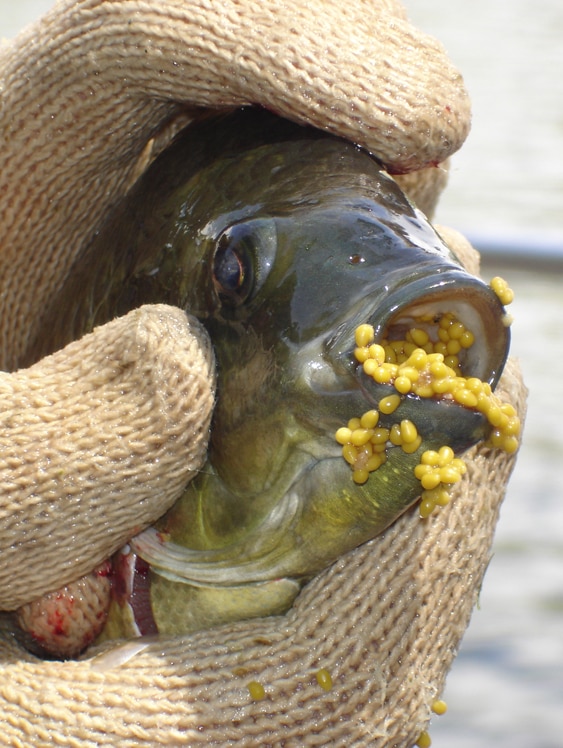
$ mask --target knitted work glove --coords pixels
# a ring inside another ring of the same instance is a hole
[[[43,20],[0,49],[0,176],[2,244],[0,284],[0,362],[9,371],[34,362],[30,346],[47,300],[56,292],[75,258],[154,153],[167,143],[180,119],[185,123],[195,109],[258,103],[287,116],[348,136],[376,153],[391,172],[401,173],[439,164],[462,143],[469,125],[468,103],[461,80],[436,42],[411,28],[395,2],[316,0],[285,5],[273,0],[210,3],[203,0],[62,0]],[[132,644],[77,662],[41,662],[16,644],[8,620],[0,644],[4,673],[0,687],[3,741],[8,745],[188,744],[295,745],[411,745],[428,719],[430,701],[438,694],[470,614],[489,557],[492,532],[513,459],[481,447],[473,450],[468,473],[450,507],[427,523],[409,511],[381,537],[346,556],[309,585],[286,616],[237,624],[187,637]],[[175,309],[159,306],[140,309],[24,370],[2,375],[0,539],[1,608],[10,611],[91,571],[126,540],[167,510],[204,456],[213,396],[212,359],[200,327]],[[443,171],[432,168],[409,180],[408,189],[428,211],[434,203]],[[501,384],[517,407],[522,405],[522,387],[511,366]]]

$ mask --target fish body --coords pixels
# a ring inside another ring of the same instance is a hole
[[[207,462],[160,524],[137,537],[119,562],[144,588],[151,621],[144,631],[175,633],[288,609],[302,584],[343,554],[380,533],[417,499],[421,487],[413,472],[423,450],[449,444],[458,454],[485,437],[490,426],[479,412],[445,400],[405,394],[394,414],[382,417],[382,426],[410,419],[423,436],[421,447],[411,454],[390,448],[386,463],[362,485],[355,484],[333,433],[353,416],[375,407],[393,388],[366,378],[354,355],[354,333],[359,324],[370,322],[378,339],[403,337],[406,329],[424,319],[428,327],[452,310],[474,334],[476,343],[463,353],[463,373],[496,384],[510,345],[501,302],[483,282],[467,273],[428,222],[369,153],[347,142],[255,110],[244,110],[192,124],[154,163],[117,209],[70,275],[37,336],[34,355],[47,353],[106,321],[144,303],[171,303],[196,315],[211,336],[217,361],[218,389]],[[123,633],[123,609],[132,601],[121,599],[113,615],[115,633]],[[147,617],[129,608],[130,617]]]

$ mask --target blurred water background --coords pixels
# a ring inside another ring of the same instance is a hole
[[[465,147],[453,159],[450,181],[436,219],[466,232],[484,251],[484,277],[502,274],[515,289],[513,351],[520,360],[530,392],[527,424],[519,461],[507,493],[495,542],[493,557],[472,622],[448,681],[444,696],[450,706],[447,715],[433,720],[431,731],[434,748],[560,748],[563,743],[563,474],[556,466],[563,460],[563,404],[555,383],[561,375],[563,344],[563,161],[563,2],[554,0],[405,0],[412,21],[441,40],[464,76],[473,100],[473,128]],[[51,0],[0,0],[0,37],[10,37],[52,5]],[[548,366],[542,353],[547,350],[554,354]]]

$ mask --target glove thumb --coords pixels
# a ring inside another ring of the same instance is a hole
[[[0,394],[3,404],[0,425],[0,609],[11,610],[88,573],[133,535],[162,515],[172,504],[205,459],[214,395],[214,366],[210,343],[199,323],[177,308],[162,305],[145,306],[107,324],[29,368],[12,374],[0,373]]]

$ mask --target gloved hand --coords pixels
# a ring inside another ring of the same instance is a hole
[[[469,108],[462,82],[437,43],[410,27],[394,0],[293,2],[290,7],[273,0],[226,0],[214,4],[199,0],[62,0],[42,21],[0,49],[1,128],[0,177],[2,244],[0,284],[0,362],[8,371],[34,361],[29,346],[45,304],[110,207],[126,191],[154,151],[164,146],[180,116],[185,122],[196,108],[258,103],[287,116],[345,135],[373,151],[394,174],[431,167],[409,182],[413,194],[431,210],[443,172],[435,167],[460,146],[469,128]],[[452,506],[427,523],[409,511],[381,537],[348,555],[308,586],[287,616],[243,623],[188,637],[132,645],[145,651],[132,657],[131,645],[91,661],[42,663],[21,649],[7,633],[0,641],[4,666],[0,702],[5,744],[40,745],[111,742],[117,744],[275,744],[410,745],[421,731],[469,617],[489,556],[491,536],[512,460],[480,448]],[[3,591],[0,607],[11,610],[88,572],[131,536],[166,510],[204,455],[213,395],[211,356],[198,326],[167,306],[139,310],[25,370],[2,376],[3,410],[0,435],[0,575]],[[251,680],[265,686],[266,700],[253,702]],[[504,385],[517,394],[520,385],[509,370]],[[123,413],[140,415],[120,430]]]

